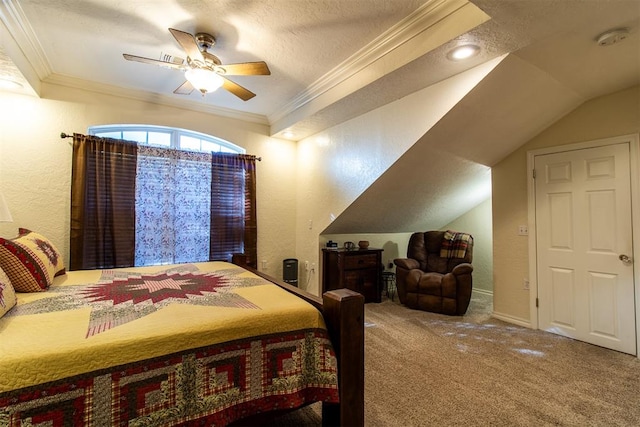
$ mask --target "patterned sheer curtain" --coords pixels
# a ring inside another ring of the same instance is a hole
[[[182,263],[212,260],[231,260],[234,253],[244,253],[250,266],[257,267],[257,238],[255,157],[246,155],[198,153],[140,145],[120,140],[75,134],[72,180],[71,245],[70,270]]]
[[[211,209],[210,191],[211,187],[211,173],[210,169],[211,153],[196,153],[170,149],[140,146],[138,150],[136,193],[136,236],[135,265],[152,265],[207,261],[209,257],[209,221]]]
[[[135,233],[135,181],[137,157],[137,148],[135,144],[112,139],[74,134],[73,148],[71,199],[70,254],[70,270],[121,267],[132,266],[134,261]]]

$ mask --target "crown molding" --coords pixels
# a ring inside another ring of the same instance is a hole
[[[166,95],[147,92],[135,89],[125,89],[110,85],[93,82],[75,78],[65,75],[55,73],[52,68],[48,59],[20,5],[18,0],[3,0],[0,4],[0,19],[15,42],[18,48],[22,51],[21,56],[25,58],[38,81],[37,86],[41,83],[46,83],[88,91],[178,108],[186,110],[195,111],[265,125],[269,124],[266,116],[250,113],[245,113],[235,110],[216,107],[202,103],[175,99]]]
[[[2,0],[0,7],[0,19],[4,24],[7,30],[13,38],[28,61],[31,67],[41,81],[53,73],[48,59],[21,7],[17,0]]]
[[[105,84],[84,80],[61,74],[53,74],[42,81],[44,83],[77,89],[123,98],[129,99],[192,111],[215,115],[263,125],[269,125],[266,116],[257,114],[241,112],[234,110],[191,101],[176,99],[164,94],[154,93],[137,89],[126,89],[121,87]]]
[[[393,26],[327,73],[313,83],[280,109],[269,116],[269,122],[273,124],[325,93],[388,54],[427,29],[469,3],[467,0],[432,0],[427,2],[407,17]]]

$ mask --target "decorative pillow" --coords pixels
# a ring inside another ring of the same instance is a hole
[[[0,238],[0,266],[9,278],[16,292],[36,292],[45,291],[51,284],[56,273],[59,269],[60,256],[58,251],[53,247],[49,241],[38,234],[33,232],[29,232],[12,239]]]
[[[16,298],[13,286],[12,286],[11,282],[4,271],[0,267],[0,317],[7,313],[16,303]]]
[[[45,247],[46,245],[51,254],[51,259],[54,260],[55,258],[54,266],[55,264],[55,276],[66,274],[64,260],[60,252],[54,245],[50,240],[43,236],[30,230],[23,228],[19,228],[19,236],[23,236],[32,233],[32,239],[39,239]]]

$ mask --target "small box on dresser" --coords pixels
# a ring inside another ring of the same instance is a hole
[[[347,288],[360,293],[365,297],[365,302],[381,302],[382,284],[381,276],[382,268],[382,255],[383,249],[368,248],[351,250],[341,249],[323,249],[322,282],[322,292],[343,288]]]

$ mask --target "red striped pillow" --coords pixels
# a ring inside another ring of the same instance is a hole
[[[21,230],[26,232],[14,239],[8,239],[0,238],[0,266],[8,276],[16,292],[38,292],[47,290],[52,283],[54,277],[60,270],[60,265],[64,266],[60,253],[48,240],[39,234],[25,230]]]

